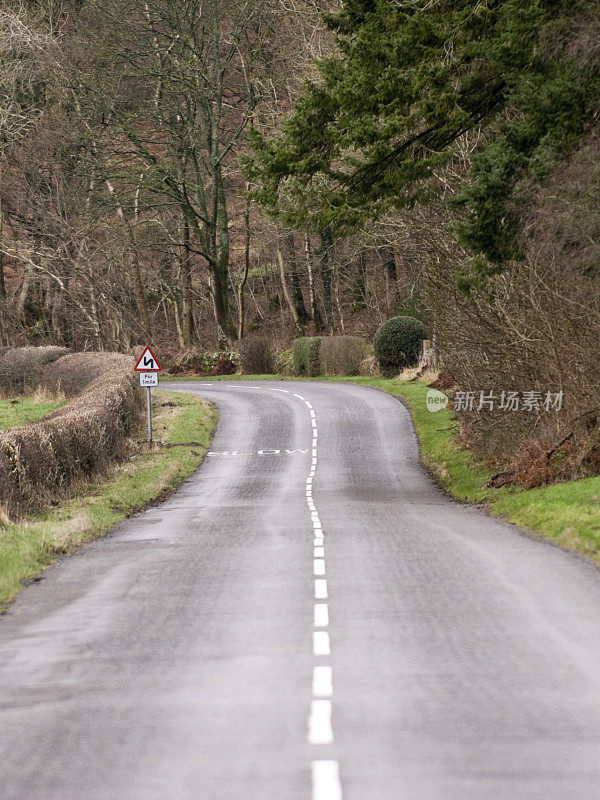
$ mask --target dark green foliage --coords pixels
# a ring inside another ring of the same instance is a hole
[[[339,228],[359,226],[366,217],[378,215],[388,207],[408,205],[436,196],[443,183],[432,178],[453,156],[463,134],[483,128],[485,132],[464,185],[454,201],[459,214],[461,243],[485,257],[481,263],[492,273],[507,260],[521,255],[517,233],[526,199],[522,187],[529,179],[539,180],[556,161],[569,155],[594,120],[600,88],[600,52],[597,47],[599,10],[598,0],[505,0],[499,3],[474,0],[416,0],[410,3],[391,3],[387,0],[344,0],[340,12],[326,18],[337,36],[338,54],[319,63],[320,79],[308,84],[279,135],[267,141],[255,135],[255,158],[250,171],[260,185],[259,198],[264,207],[294,225],[322,230],[329,223]]]
[[[294,370],[297,375],[305,375],[311,377],[317,376],[321,373],[320,362],[320,353],[321,337],[302,337],[294,340],[293,345],[293,354]]]
[[[398,316],[385,321],[378,329],[373,340],[374,350],[382,371],[384,375],[388,375],[410,366],[414,366],[417,362],[422,342],[426,337],[426,330],[420,321],[412,317]]]

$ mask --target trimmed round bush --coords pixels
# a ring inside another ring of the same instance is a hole
[[[423,340],[426,338],[426,331],[424,326],[418,319],[407,316],[397,316],[386,321],[378,328],[373,341],[374,351],[384,375],[391,375],[407,367],[413,366],[417,363]]]

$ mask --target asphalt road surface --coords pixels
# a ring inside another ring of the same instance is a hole
[[[217,382],[177,384],[175,388],[200,394],[218,404],[221,418],[211,451],[200,470],[167,502],[116,526],[112,533],[48,570],[44,580],[25,589],[0,622],[0,799],[5,800],[421,800],[590,800],[600,797],[600,572],[592,563],[443,497],[423,472],[408,413],[396,399],[369,388],[349,384]]]

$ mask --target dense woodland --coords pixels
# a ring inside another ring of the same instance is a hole
[[[597,367],[600,337],[598,286],[600,267],[600,3],[595,0],[458,0],[331,0],[4,0],[0,15],[0,345],[32,343],[124,352],[148,339],[167,350],[237,349],[240,340],[265,336],[283,351],[294,337],[318,333],[372,336],[380,322],[396,313],[417,316],[426,325],[445,384],[462,390],[564,392],[563,408],[522,413],[461,415],[462,435],[493,459],[516,458],[538,480],[599,471]]]

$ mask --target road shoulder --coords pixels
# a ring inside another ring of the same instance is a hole
[[[117,522],[153,503],[162,501],[200,466],[209,447],[216,424],[217,415],[213,406],[196,396],[174,392],[161,392],[156,395],[154,430],[156,440],[171,447],[156,446],[151,450],[140,442],[134,444],[134,453],[127,461],[116,466],[106,475],[82,485],[76,496],[62,502],[48,510],[28,517],[18,522],[0,525],[0,607],[11,600],[25,584],[42,579],[40,572],[62,556],[68,555],[85,542],[103,534]]]

